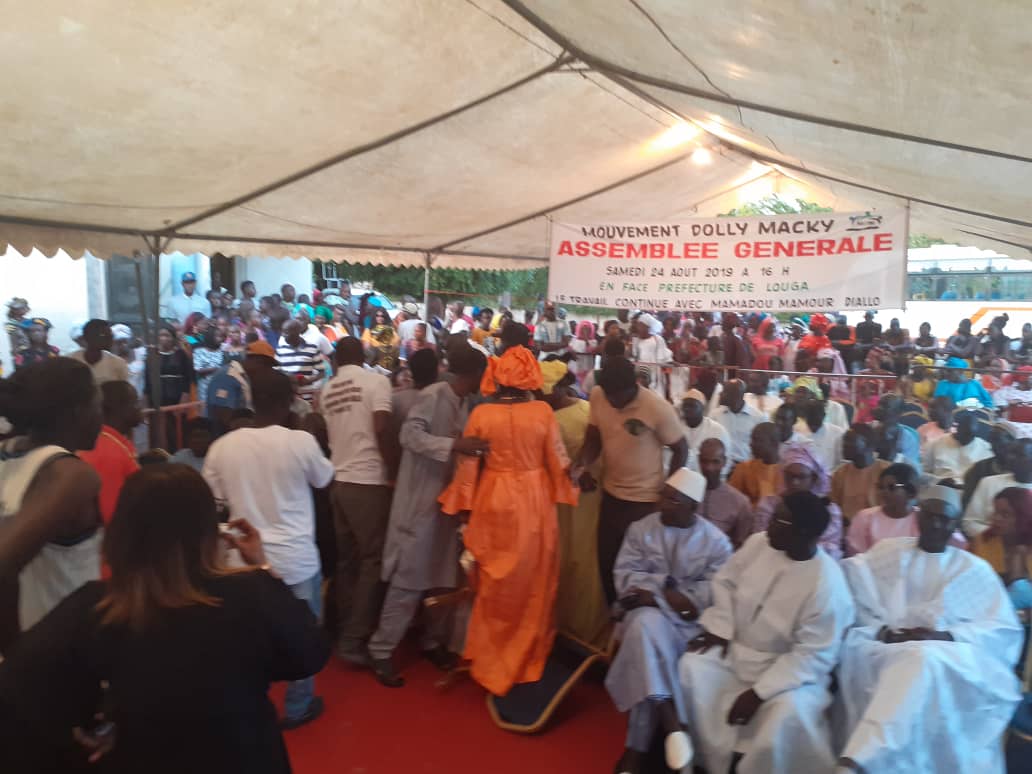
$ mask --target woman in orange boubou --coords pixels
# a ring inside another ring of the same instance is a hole
[[[470,513],[463,541],[477,562],[476,594],[463,656],[471,661],[471,676],[495,696],[505,695],[516,684],[540,680],[556,633],[554,610],[559,574],[557,503],[577,504],[578,492],[568,477],[569,463],[552,409],[530,393],[543,387],[540,365],[526,346],[530,336],[524,326],[510,322],[502,332],[503,355],[490,360],[480,389],[494,400],[476,407],[471,414],[463,435],[486,439],[491,447],[484,457],[460,457],[452,483],[441,495],[442,510],[449,514]]]

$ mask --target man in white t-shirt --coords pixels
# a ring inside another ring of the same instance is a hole
[[[129,381],[129,369],[125,360],[109,351],[113,345],[113,335],[110,322],[100,319],[91,319],[83,328],[84,348],[70,354],[69,357],[84,363],[91,368],[97,386],[108,381]]]
[[[436,345],[436,340],[432,326],[420,320],[418,307],[414,302],[409,302],[404,304],[402,308],[405,318],[397,327],[399,339],[403,344],[415,338],[415,330],[420,325],[426,324],[426,341],[432,345]]]
[[[272,569],[301,601],[306,602],[317,617],[321,611],[321,577],[319,556],[315,541],[315,520],[312,488],[324,489],[333,482],[334,470],[313,435],[305,431],[289,429],[294,391],[289,377],[270,368],[250,374],[250,388],[255,414],[253,427],[241,428],[228,433],[212,444],[204,460],[203,475],[218,501],[227,508],[231,518],[245,518],[260,531],[265,554]],[[314,695],[314,677],[289,683],[286,693],[283,727],[294,728],[315,719],[323,712],[323,700]]]
[[[299,309],[296,314],[296,318],[302,325],[302,338],[307,342],[316,346],[320,354],[326,358],[328,363],[332,357],[333,349],[333,345],[325,335],[312,323],[308,312],[304,309]]]
[[[197,282],[196,275],[192,272],[186,272],[181,277],[181,286],[183,291],[182,295],[174,295],[168,300],[167,309],[167,317],[176,320],[181,324],[186,322],[187,318],[194,313],[200,313],[210,317],[212,313],[211,306],[204,294],[198,294],[197,289]]]
[[[711,439],[717,439],[721,441],[725,449],[730,443],[730,438],[725,428],[720,424],[704,415],[706,400],[704,394],[696,389],[690,389],[683,395],[681,403],[681,417],[683,425],[685,438],[688,444],[688,459],[685,466],[696,472],[701,472],[699,465],[699,451],[704,441]],[[730,463],[728,460],[724,472],[725,476],[730,470]]]
[[[745,402],[766,417],[766,421],[773,421],[774,412],[782,405],[782,399],[776,394],[770,394],[770,378],[768,372],[752,371],[746,374],[747,391],[744,396]]]
[[[801,422],[797,422],[795,430],[806,441],[813,444],[815,455],[828,471],[833,471],[844,461],[843,456],[842,441],[845,431],[826,421],[826,402],[812,398],[797,407]]]
[[[744,400],[745,386],[741,380],[735,379],[725,383],[720,405],[712,412],[709,417],[725,428],[729,437],[728,456],[734,465],[751,458],[750,444],[752,431],[755,426],[766,421],[766,417],[760,412],[748,405]]]
[[[350,336],[338,342],[336,352],[337,374],[325,385],[320,404],[325,418],[335,475],[331,496],[338,547],[336,594],[339,611],[340,638],[337,651],[340,658],[354,665],[368,666],[367,642],[377,627],[382,593],[380,582],[382,559],[391,502],[391,490],[388,484],[396,467],[397,443],[391,431],[392,392],[389,380],[381,375],[363,368],[364,356],[362,341]]]
[[[963,520],[963,531],[967,536],[987,538],[998,535],[998,529],[995,518],[995,496],[1007,488],[1016,487],[1032,490],[1032,438],[1021,438],[1010,444],[1009,467],[1011,472],[998,475],[987,476],[978,483],[964,513]]]

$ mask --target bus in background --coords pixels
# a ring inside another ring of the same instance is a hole
[[[897,318],[912,338],[917,336],[921,323],[928,322],[934,335],[943,342],[956,331],[959,320],[971,319],[973,332],[977,333],[988,327],[993,318],[1007,313],[1009,319],[1004,332],[1013,339],[1020,338],[1022,325],[1032,322],[1032,260],[1012,258],[990,250],[952,245],[936,245],[928,248],[911,248],[908,253],[906,309],[885,309],[876,312],[875,320],[885,329],[893,318]],[[863,320],[864,310],[845,312],[849,325],[855,325]]]

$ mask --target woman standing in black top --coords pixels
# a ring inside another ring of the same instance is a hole
[[[195,381],[195,374],[192,357],[179,342],[174,327],[166,324],[160,328],[157,334],[160,381],[160,406],[172,406],[189,401],[192,387]],[[166,448],[170,451],[175,451],[179,448],[176,418],[173,413],[169,412],[164,414],[166,423]],[[153,391],[151,370],[149,364],[145,371],[145,391],[146,399],[153,407]]]
[[[310,611],[283,583],[263,569],[229,570],[221,566],[216,505],[201,475],[183,465],[146,466],[127,480],[104,540],[104,556],[111,569],[110,581],[89,583],[69,597],[22,637],[0,669],[0,772],[74,771],[86,761],[88,747],[101,742],[99,771],[131,774],[284,773],[291,769],[268,690],[270,681],[302,679],[319,671],[328,659],[329,646]],[[250,565],[264,566],[260,537],[246,522],[237,521],[239,536],[230,538]],[[71,743],[73,731],[85,743],[79,750]]]

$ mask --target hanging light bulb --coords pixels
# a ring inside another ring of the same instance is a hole
[[[663,152],[680,147],[694,139],[701,132],[698,128],[691,124],[681,121],[670,126],[648,143],[648,149],[652,152]]]
[[[697,147],[692,153],[690,158],[693,164],[701,166],[711,164],[713,160],[713,154],[707,147]]]

